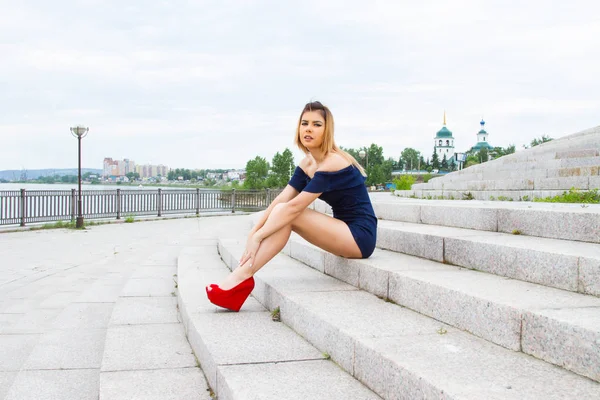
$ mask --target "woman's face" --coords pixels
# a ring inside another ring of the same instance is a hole
[[[319,111],[307,111],[302,116],[300,124],[300,139],[302,144],[308,149],[319,148],[322,144],[325,126],[325,123],[324,119]]]

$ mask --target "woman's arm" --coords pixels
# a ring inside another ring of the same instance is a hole
[[[260,228],[254,231],[253,237],[260,242],[272,234],[289,224],[297,217],[313,202],[318,198],[321,193],[312,193],[303,191],[290,201],[279,203],[281,205],[273,209],[268,219],[266,218]]]
[[[287,185],[281,193],[273,200],[269,206],[262,215],[258,222],[254,226],[250,232],[250,236],[252,235],[263,226],[266,221],[276,205],[281,203],[285,203],[295,198],[299,194],[294,188],[289,185]]]

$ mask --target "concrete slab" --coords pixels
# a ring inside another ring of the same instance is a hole
[[[113,311],[113,303],[73,303],[66,307],[62,311],[54,320],[50,328],[54,330],[104,329],[107,329],[110,318]]]
[[[218,383],[219,400],[231,400],[243,398],[259,398],[263,400],[302,400],[306,399],[323,400],[373,400],[381,398],[350,376],[328,361],[305,361],[301,362],[274,363],[225,366],[219,368]]]
[[[5,399],[5,397],[10,389],[14,381],[18,374],[18,372],[0,372],[0,397],[1,399]]]
[[[115,305],[110,318],[110,325],[131,325],[148,324],[171,323],[180,323],[177,308],[177,298],[172,296],[170,297],[135,298],[127,297],[121,297]]]
[[[78,369],[74,370],[22,371],[17,377],[4,400],[50,400],[63,399],[98,400],[99,378],[97,370],[91,369]]]
[[[107,331],[101,371],[141,370],[194,367],[197,363],[186,339],[183,327],[179,324],[158,324],[155,325],[113,326]]]
[[[200,368],[180,368],[178,369],[164,369],[140,371],[101,372],[100,377],[100,400],[129,400],[133,399],[156,400],[212,400],[208,386]]]
[[[95,282],[78,297],[76,298],[75,302],[82,303],[90,303],[94,302],[99,303],[114,303],[118,298],[121,292],[123,286],[120,284],[117,285],[107,284],[100,282]]]
[[[166,278],[149,278],[131,279],[127,281],[121,293],[121,297],[170,297],[175,290],[176,282],[173,276]]]
[[[600,296],[600,260],[596,258],[581,257],[579,261],[579,291],[582,293],[598,296]]]
[[[129,279],[154,278],[158,278],[167,280],[172,278],[176,273],[176,266],[149,266],[145,267],[139,267],[134,270]]]
[[[98,369],[101,363],[106,335],[106,330],[101,329],[89,330],[81,330],[77,329],[65,331],[60,330],[50,331],[41,336],[39,342],[32,351],[29,357],[23,366],[24,370],[53,369]]]
[[[28,334],[43,333],[52,325],[55,318],[62,311],[59,309],[35,309],[27,312],[17,321],[10,326],[7,326],[0,328],[0,334]]]
[[[32,334],[22,334],[18,335],[0,335],[0,371],[6,372],[13,371],[20,371],[23,365],[39,341],[40,335]]]

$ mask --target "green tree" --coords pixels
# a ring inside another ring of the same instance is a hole
[[[541,138],[535,138],[530,142],[531,147],[534,147],[543,143],[545,143],[553,140],[554,139],[546,135],[542,135]]]
[[[440,169],[443,171],[448,171],[449,167],[448,161],[446,157],[446,154],[444,154],[442,161],[440,165]]]
[[[489,159],[489,153],[487,149],[487,148],[484,147],[479,151],[478,156],[480,163],[483,163],[488,161]]]
[[[134,181],[139,179],[140,177],[139,173],[135,172],[130,172],[126,174],[126,176],[130,181]]]
[[[401,154],[401,158],[403,162],[406,169],[409,170],[413,170],[417,168],[419,162],[420,152],[412,148],[405,148]]]
[[[440,161],[436,150],[434,149],[431,160],[431,165],[432,169],[440,170]]]
[[[268,175],[269,165],[265,158],[258,156],[256,158],[247,162],[246,169],[246,178],[244,182],[244,189],[259,189],[264,188],[265,182]]]
[[[273,158],[271,167],[273,178],[269,177],[267,180],[267,186],[274,188],[281,188],[285,187],[290,178],[293,173],[295,166],[292,152],[287,147],[281,155],[278,151]]]

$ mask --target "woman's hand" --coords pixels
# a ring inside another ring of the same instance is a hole
[[[240,266],[246,264],[248,261],[248,267],[252,267],[253,262],[257,252],[260,246],[261,241],[257,234],[251,232],[248,238],[245,251],[242,256],[239,263]]]

